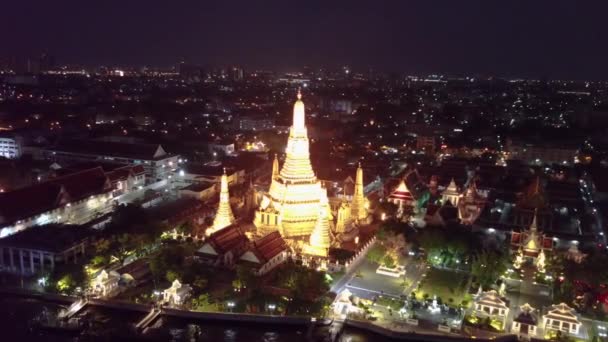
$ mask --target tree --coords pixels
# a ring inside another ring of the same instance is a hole
[[[176,231],[180,234],[190,234],[193,232],[194,228],[192,224],[189,220],[188,220],[176,227]]]
[[[191,304],[193,310],[198,311],[219,311],[218,305],[216,303],[212,302],[210,296],[207,294],[202,294],[197,297],[192,299]]]
[[[166,273],[165,278],[168,280],[166,281],[172,282],[179,278],[179,274],[175,271],[171,270],[168,270]]]
[[[395,266],[395,262],[394,258],[390,255],[386,255],[383,259],[383,265],[389,268],[393,268]]]
[[[482,287],[487,288],[495,283],[507,269],[508,261],[508,256],[504,253],[492,250],[483,250],[483,251],[474,256],[471,268],[472,275],[476,277],[477,280]]]
[[[193,282],[192,281],[192,286],[198,290],[198,291],[202,291],[203,290],[207,287],[208,283],[208,281],[207,279],[200,276],[196,276]]]
[[[255,287],[255,283],[257,279],[253,271],[250,267],[243,265],[238,265],[236,271],[236,279],[240,281],[240,286],[234,286],[234,282],[232,286],[236,288],[240,288],[244,287],[247,288],[251,288]]]
[[[379,244],[375,244],[372,248],[369,249],[366,256],[369,261],[379,264],[382,259],[386,253],[386,248],[383,246]]]
[[[394,217],[396,214],[398,209],[397,205],[391,202],[387,201],[384,201],[379,203],[378,209],[380,212],[386,214],[387,217]]]

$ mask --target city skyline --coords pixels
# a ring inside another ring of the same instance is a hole
[[[508,77],[603,80],[608,78],[608,70],[602,66],[608,55],[608,49],[601,41],[603,31],[601,13],[605,13],[605,4],[576,5],[565,1],[550,2],[543,1],[525,5],[515,2],[487,3],[476,1],[449,3],[440,1],[399,3],[392,2],[379,6],[366,1],[324,4],[319,2],[275,2],[265,6],[239,1],[217,4],[188,3],[177,6],[155,2],[121,4],[114,1],[84,5],[78,2],[42,3],[26,1],[8,4],[0,16],[0,28],[11,33],[5,36],[3,57],[33,57],[45,52],[57,57],[62,63],[90,65],[161,66],[175,65],[180,61],[204,65],[241,65],[247,68],[260,68],[286,71],[301,66],[336,68],[345,65],[362,70],[395,71],[415,74],[434,73],[481,75]]]

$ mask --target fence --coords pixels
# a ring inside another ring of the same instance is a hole
[[[336,262],[328,263],[327,268],[330,273],[343,271],[347,273],[351,271],[365,256],[368,250],[374,245],[376,241],[376,237],[374,236],[364,244],[362,248],[361,248],[347,261],[343,264],[337,261]]]

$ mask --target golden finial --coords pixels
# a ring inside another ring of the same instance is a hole
[[[297,97],[298,100],[301,100],[302,96],[301,92],[301,88],[298,88]]]

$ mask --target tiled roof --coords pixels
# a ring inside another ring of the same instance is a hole
[[[51,225],[37,226],[15,233],[0,240],[0,245],[7,247],[32,249],[45,251],[55,253],[62,252],[80,243],[90,235],[91,231],[81,226],[75,225],[67,225],[49,224]]]
[[[58,142],[56,146],[49,149],[52,151],[57,151],[81,154],[87,154],[128,158],[147,160],[151,160],[165,158],[168,156],[162,148],[161,145],[155,144],[128,143],[109,141],[81,140],[75,140],[65,139]]]
[[[0,195],[0,224],[5,225],[43,213],[68,203],[82,200],[90,196],[100,194],[111,191],[111,186],[105,174],[102,169],[98,167],[69,175],[53,179],[28,187],[5,193]]]
[[[234,250],[238,251],[239,255],[249,242],[249,240],[246,236],[240,229],[237,225],[231,225],[216,232],[209,236],[207,241],[213,248],[217,253],[221,255]]]
[[[287,249],[287,244],[283,239],[278,231],[274,231],[261,238],[254,242],[254,253],[260,258],[263,263],[269,261],[274,257]]]

